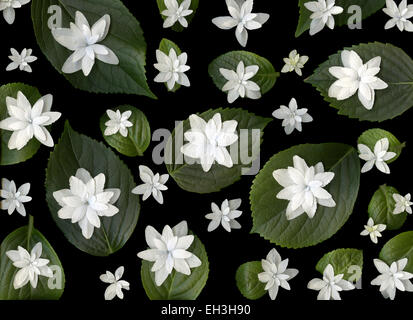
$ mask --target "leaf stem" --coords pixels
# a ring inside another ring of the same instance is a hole
[[[26,249],[29,250],[30,250],[29,246],[32,233],[34,226],[34,217],[31,215],[29,215],[28,231],[27,234],[27,244]]]

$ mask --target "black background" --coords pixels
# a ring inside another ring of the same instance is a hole
[[[401,232],[412,229],[413,218],[409,216],[401,231],[385,231],[378,245],[374,245],[368,237],[361,237],[360,233],[367,220],[367,206],[375,190],[383,183],[393,186],[403,194],[412,192],[410,162],[413,152],[410,146],[412,110],[393,120],[379,123],[360,122],[340,115],[322,99],[318,92],[303,80],[330,55],[347,46],[374,41],[388,42],[400,47],[413,57],[411,34],[393,29],[385,32],[384,25],[388,18],[384,13],[378,12],[364,21],[362,30],[350,30],[346,27],[336,27],[334,31],[326,29],[311,38],[307,32],[296,40],[294,34],[298,19],[297,1],[256,1],[253,12],[266,12],[272,16],[262,29],[249,32],[247,50],[258,54],[270,60],[279,72],[284,64],[282,60],[293,49],[311,58],[303,71],[305,76],[301,78],[294,73],[282,74],[273,89],[257,101],[239,99],[231,106],[244,108],[259,115],[267,117],[282,104],[286,105],[292,97],[296,98],[300,107],[307,107],[315,122],[303,125],[303,132],[286,136],[279,120],[275,120],[266,128],[261,153],[261,167],[275,153],[297,144],[306,143],[341,142],[356,146],[357,137],[366,129],[378,127],[391,131],[402,141],[408,142],[400,158],[390,166],[392,175],[384,175],[375,169],[362,176],[359,197],[352,215],[343,228],[333,237],[316,246],[297,250],[276,247],[282,256],[290,259],[290,267],[299,269],[300,273],[290,283],[292,291],[280,290],[276,301],[272,302],[267,295],[257,302],[246,301],[240,294],[235,283],[235,273],[239,265],[245,262],[264,258],[273,245],[256,234],[250,234],[252,223],[248,197],[253,176],[244,176],[242,180],[218,193],[206,195],[193,194],[181,190],[171,178],[167,184],[169,190],[164,193],[165,205],[159,205],[152,197],[143,203],[137,228],[130,239],[120,251],[107,258],[94,257],[80,251],[70,244],[56,226],[47,207],[44,188],[45,170],[51,149],[43,146],[33,158],[24,163],[0,168],[0,175],[16,181],[18,185],[30,181],[33,201],[26,205],[27,212],[35,217],[35,225],[51,243],[61,259],[66,275],[66,286],[61,301],[72,305],[72,300],[104,303],[103,295],[106,285],[99,280],[99,275],[108,270],[114,272],[118,266],[125,265],[124,279],[131,283],[131,290],[125,293],[124,303],[129,303],[136,308],[149,308],[154,318],[165,303],[148,302],[140,280],[140,261],[135,254],[146,248],[144,230],[148,223],[160,231],[166,223],[172,226],[186,219],[190,228],[198,235],[206,247],[210,264],[209,281],[198,299],[197,305],[208,303],[251,303],[254,311],[271,310],[274,306],[315,302],[317,293],[306,288],[308,281],[320,275],[314,267],[323,254],[338,248],[359,248],[364,250],[363,289],[341,293],[345,302],[385,302],[377,288],[369,285],[370,281],[378,275],[371,261],[377,257],[383,244]],[[42,95],[50,93],[54,96],[53,110],[62,112],[62,117],[53,127],[52,134],[56,142],[63,131],[64,120],[68,119],[74,129],[98,140],[103,140],[99,127],[99,119],[106,110],[122,104],[131,104],[142,110],[147,116],[153,131],[159,128],[173,129],[176,120],[185,120],[190,114],[228,105],[225,94],[217,89],[208,74],[208,64],[218,56],[229,51],[242,49],[235,38],[234,31],[220,30],[210,22],[213,17],[228,15],[224,0],[202,1],[194,18],[188,29],[181,33],[162,28],[162,21],[155,0],[143,1],[123,0],[125,4],[140,22],[148,45],[147,56],[147,80],[159,100],[154,100],[142,96],[93,94],[74,89],[50,64],[37,46],[31,22],[29,4],[16,11],[16,22],[10,26],[0,19],[1,40],[0,57],[0,83],[21,82],[37,87]],[[175,93],[167,93],[165,85],[152,82],[157,73],[153,67],[155,52],[162,37],[174,41],[189,57],[191,88],[182,88]],[[208,221],[203,216],[210,212],[210,202],[220,203],[226,199],[242,198],[241,230],[228,233],[221,228],[212,233],[206,232]],[[20,51],[24,48],[33,48],[33,53],[40,59],[32,64],[33,74],[18,71],[6,72],[9,50],[12,46]],[[139,185],[138,166],[144,164],[161,173],[167,173],[164,165],[156,166],[152,163],[151,152],[158,142],[152,142],[144,157],[131,159],[121,156],[135,174],[135,182]],[[16,212],[10,217],[4,210],[0,215],[0,240],[19,227],[28,222]],[[397,292],[397,302],[412,299],[412,294]]]

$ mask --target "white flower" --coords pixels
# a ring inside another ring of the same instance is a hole
[[[282,125],[284,128],[287,135],[291,134],[296,128],[300,133],[302,130],[302,123],[312,122],[313,118],[307,113],[308,109],[305,108],[299,109],[298,108],[297,102],[295,98],[292,98],[290,102],[288,107],[281,105],[279,109],[275,110],[272,115],[278,119],[283,120]]]
[[[23,203],[31,202],[32,198],[28,194],[30,190],[30,183],[26,183],[21,186],[16,190],[16,185],[14,181],[10,181],[3,177],[1,181],[2,183],[0,192],[0,196],[5,199],[0,202],[0,210],[7,210],[10,216],[15,210],[23,216],[26,216],[26,211]]]
[[[411,197],[410,193],[403,197],[402,195],[397,194],[393,194],[393,198],[395,202],[395,207],[393,213],[395,215],[405,212],[412,214],[412,210],[411,206],[413,205],[413,202],[411,202]]]
[[[386,0],[386,6],[383,10],[387,15],[392,18],[386,23],[384,29],[388,29],[392,28],[397,25],[398,29],[401,31],[405,30],[409,32],[413,32],[413,23],[407,19],[413,18],[413,5],[407,5],[407,0],[402,0],[399,5],[399,8],[393,0]]]
[[[396,289],[403,291],[413,292],[413,285],[409,279],[413,279],[413,274],[402,270],[407,266],[408,261],[407,257],[394,262],[389,266],[384,262],[378,259],[374,259],[374,263],[377,269],[381,274],[372,281],[370,285],[375,285],[380,286],[380,291],[384,298],[394,300],[396,293]]]
[[[270,15],[265,13],[252,13],[253,5],[253,0],[226,0],[227,7],[230,14],[230,16],[218,17],[213,19],[212,21],[217,27],[221,29],[228,30],[236,27],[235,35],[237,39],[241,46],[245,47],[247,45],[248,37],[248,30],[255,30],[261,28],[264,23],[269,19]]]
[[[155,176],[151,169],[143,165],[139,165],[140,178],[144,183],[136,187],[132,191],[133,194],[143,195],[143,201],[147,200],[151,194],[155,199],[158,203],[163,204],[164,200],[163,199],[162,191],[168,190],[168,187],[165,185],[169,178],[169,174],[160,175],[158,172]]]
[[[52,35],[57,42],[71,51],[75,51],[67,59],[62,68],[63,73],[71,74],[82,70],[85,76],[89,75],[95,63],[95,58],[105,63],[113,65],[119,65],[119,60],[115,53],[108,47],[99,43],[103,41],[107,37],[110,26],[110,16],[106,14],[101,18],[91,27],[85,17],[80,11],[76,11],[75,23],[70,23],[70,28],[56,28],[52,29]]]
[[[53,272],[48,265],[50,260],[41,258],[42,252],[42,243],[38,242],[32,249],[30,255],[27,250],[18,245],[18,250],[10,250],[5,253],[11,261],[12,260],[14,267],[21,269],[15,274],[13,282],[14,289],[19,289],[23,287],[30,282],[31,286],[36,289],[38,282],[38,276],[44,276],[49,278],[53,276]]]
[[[361,233],[362,236],[367,236],[369,235],[372,242],[376,244],[378,243],[378,237],[382,237],[381,232],[385,230],[387,226],[384,224],[379,224],[375,225],[374,222],[374,220],[370,217],[367,223],[367,225],[363,226],[366,228]]]
[[[331,194],[324,189],[332,180],[335,175],[333,172],[324,172],[324,165],[320,162],[314,166],[308,167],[304,159],[294,155],[293,160],[294,167],[289,167],[286,169],[278,169],[273,172],[273,176],[278,183],[284,188],[277,194],[277,198],[289,201],[286,212],[287,219],[291,220],[299,216],[305,212],[309,218],[313,218],[316,212],[318,204],[328,207],[335,207],[336,203],[333,199]]]
[[[0,11],[3,11],[3,16],[5,20],[8,24],[13,24],[15,20],[15,9],[20,8],[24,5],[30,2],[30,0],[1,0],[0,3]]]
[[[256,75],[260,68],[256,65],[252,65],[245,67],[243,61],[240,61],[237,67],[236,71],[223,68],[218,69],[222,75],[227,81],[227,82],[222,89],[223,92],[228,91],[228,96],[227,98],[229,103],[232,103],[240,97],[244,98],[245,96],[251,99],[259,99],[261,96],[260,87],[254,82],[250,80]]]
[[[178,56],[175,50],[171,48],[168,56],[160,50],[156,50],[157,63],[153,65],[160,73],[155,77],[154,81],[160,83],[166,83],[169,90],[173,89],[176,83],[183,86],[190,87],[190,82],[185,72],[191,69],[186,65],[188,57],[186,53],[183,53]]]
[[[282,260],[281,257],[274,247],[267,255],[266,259],[262,259],[262,267],[264,272],[258,274],[258,278],[261,283],[266,283],[265,290],[267,290],[272,300],[276,299],[278,293],[279,287],[281,287],[287,290],[291,289],[288,281],[295,277],[299,271],[296,269],[287,269],[289,259]]]
[[[343,279],[344,274],[335,275],[333,266],[329,263],[324,270],[323,275],[323,279],[316,278],[310,281],[307,287],[312,290],[320,291],[318,295],[317,300],[341,300],[339,292],[344,291],[352,290],[356,287],[349,281]]]
[[[124,267],[122,266],[115,271],[115,275],[108,271],[100,276],[100,279],[102,282],[110,284],[105,291],[104,298],[105,296],[105,300],[113,300],[116,296],[121,299],[123,299],[124,295],[122,291],[123,289],[128,290],[130,289],[130,284],[126,281],[121,279],[123,275],[124,271]]]
[[[61,112],[51,112],[51,108],[53,101],[53,96],[49,94],[42,97],[32,106],[24,94],[20,91],[19,91],[16,99],[10,97],[6,97],[7,109],[10,117],[0,121],[0,129],[11,131],[13,131],[8,143],[8,148],[11,150],[15,149],[20,150],[34,137],[43,144],[49,147],[53,147],[54,143],[53,139],[49,132],[45,127],[50,125],[58,120],[61,116]]]
[[[194,235],[188,235],[188,229],[186,221],[183,221],[171,229],[168,225],[164,227],[162,235],[156,231],[153,227],[147,225],[145,232],[146,241],[150,249],[138,253],[138,257],[154,263],[150,271],[155,272],[155,282],[157,286],[161,286],[174,269],[178,272],[187,275],[191,275],[191,268],[199,267],[202,263],[198,257],[188,251],[194,240]]]
[[[12,62],[6,67],[6,71],[11,71],[17,69],[18,67],[20,71],[25,71],[30,73],[32,72],[32,68],[30,67],[29,63],[33,62],[37,60],[37,57],[33,56],[32,53],[32,49],[28,49],[24,48],[20,54],[19,54],[17,50],[13,48],[10,49],[11,53],[12,54],[8,57]]]
[[[330,29],[334,29],[335,21],[333,15],[337,15],[343,13],[343,8],[339,6],[335,6],[335,0],[320,0],[316,1],[312,1],[304,3],[304,6],[313,13],[310,17],[312,21],[310,27],[310,35],[313,35],[319,32],[327,25]]]
[[[185,139],[190,142],[181,147],[181,152],[188,157],[195,159],[199,159],[204,172],[208,172],[214,163],[215,161],[219,164],[229,168],[233,167],[233,162],[227,148],[238,140],[238,134],[236,130],[239,123],[235,120],[226,121],[222,122],[220,113],[216,113],[208,122],[193,113],[189,118],[191,129],[184,133]]]
[[[382,90],[387,88],[388,86],[385,82],[376,76],[380,71],[381,57],[379,56],[371,59],[365,65],[359,55],[354,51],[343,50],[341,54],[341,57],[344,67],[336,66],[329,68],[329,72],[338,79],[330,86],[328,94],[329,96],[338,100],[345,100],[353,96],[358,90],[358,98],[364,107],[369,110],[373,108],[375,100],[375,90]]]
[[[241,199],[235,199],[229,201],[226,199],[221,205],[221,209],[214,203],[211,204],[211,208],[212,212],[206,215],[206,219],[213,220],[209,224],[208,228],[208,232],[214,231],[221,224],[226,231],[231,232],[231,229],[240,229],[241,226],[235,219],[242,215],[242,211],[237,210],[241,204]]]
[[[302,76],[302,72],[301,69],[304,68],[305,63],[309,60],[309,56],[300,56],[297,52],[297,50],[292,50],[294,51],[291,51],[288,58],[284,58],[285,65],[280,72],[285,73],[294,71],[300,76]]]
[[[118,110],[114,111],[109,109],[106,112],[110,120],[108,120],[105,124],[106,128],[104,134],[106,136],[115,135],[118,131],[123,137],[127,137],[128,133],[128,128],[133,126],[133,124],[129,121],[128,120],[132,114],[132,112],[128,110],[122,113]]]
[[[363,173],[370,171],[373,167],[375,165],[377,169],[386,174],[390,174],[390,169],[386,162],[386,161],[390,160],[396,156],[396,153],[392,152],[388,152],[389,146],[389,142],[387,138],[382,138],[376,142],[374,149],[374,154],[369,147],[363,144],[358,144],[358,149],[360,153],[359,157],[363,160],[367,161],[362,168],[361,171]]]
[[[191,0],[184,0],[179,6],[177,0],[164,0],[164,3],[167,8],[167,10],[162,11],[161,14],[167,17],[164,22],[163,28],[167,28],[171,27],[178,21],[184,28],[188,28],[188,23],[185,17],[191,15],[194,11],[189,9],[191,4]]]
[[[113,205],[118,199],[121,193],[120,189],[104,189],[106,176],[102,173],[93,178],[87,170],[80,168],[77,171],[75,176],[71,176],[69,180],[70,189],[63,189],[53,193],[54,198],[62,208],[57,212],[60,219],[71,219],[71,223],[78,223],[82,231],[82,235],[87,239],[91,238],[94,232],[94,228],[100,228],[101,224],[99,217],[112,217],[120,211]]]

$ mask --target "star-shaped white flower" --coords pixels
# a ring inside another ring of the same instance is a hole
[[[56,28],[52,29],[52,34],[55,40],[60,44],[73,52],[67,59],[62,68],[62,72],[69,74],[71,74],[82,70],[85,76],[89,75],[97,59],[107,64],[115,65],[119,65],[119,60],[115,53],[109,48],[107,46],[100,44],[107,37],[110,26],[110,16],[107,14],[100,18],[91,28],[87,19],[80,11],[76,11],[75,19],[75,23],[70,23],[70,28]]]
[[[37,60],[37,57],[32,55],[32,49],[28,49],[24,48],[20,54],[19,54],[17,50],[13,48],[10,49],[11,53],[12,54],[8,57],[12,62],[6,67],[6,71],[11,71],[17,69],[31,73],[32,69],[29,64]]]
[[[312,280],[308,283],[308,289],[320,291],[318,295],[317,300],[341,300],[339,292],[344,291],[352,290],[356,287],[349,281],[343,279],[344,274],[335,275],[333,266],[329,263],[324,270],[323,275],[323,279],[316,278]]]
[[[367,223],[367,225],[363,226],[366,228],[361,233],[362,236],[370,236],[371,241],[376,244],[378,243],[378,237],[382,237],[381,232],[383,232],[386,228],[387,226],[384,224],[379,224],[375,225],[374,220],[370,217]]]
[[[266,259],[262,259],[262,267],[264,272],[258,274],[259,281],[266,284],[265,288],[268,292],[272,300],[276,299],[280,287],[287,290],[291,290],[290,286],[288,281],[295,277],[299,272],[297,269],[287,268],[289,259],[282,260],[281,257],[274,247],[267,255]]]
[[[302,130],[302,123],[308,123],[313,121],[313,119],[308,113],[308,109],[305,108],[299,109],[298,108],[297,102],[295,98],[292,98],[290,102],[288,107],[281,105],[279,109],[275,110],[272,115],[278,119],[283,120],[282,125],[287,135],[291,134],[295,129],[301,132]]]
[[[403,197],[402,195],[398,194],[393,194],[393,198],[395,202],[395,207],[392,214],[397,215],[401,213],[406,212],[410,214],[412,214],[412,210],[411,205],[412,207],[413,203],[411,200],[411,195],[410,193]]]
[[[208,232],[214,231],[221,224],[226,231],[231,232],[231,229],[240,229],[241,226],[235,219],[242,215],[242,211],[237,210],[241,204],[241,199],[227,200],[227,199],[222,202],[220,209],[215,203],[211,204],[212,213],[207,214],[205,217],[207,219],[212,220],[208,226]]]
[[[235,120],[231,120],[222,122],[220,113],[216,113],[208,122],[193,113],[189,118],[191,129],[185,132],[184,135],[185,139],[190,142],[181,147],[181,152],[188,157],[195,159],[199,159],[204,172],[208,172],[211,168],[215,161],[219,164],[229,168],[233,167],[233,162],[230,154],[226,148],[230,146],[238,140],[238,135],[237,131],[238,122]]]
[[[405,30],[409,32],[413,32],[413,23],[407,19],[413,18],[413,5],[407,5],[407,0],[402,0],[397,8],[395,1],[391,0],[386,0],[386,6],[383,10],[387,15],[392,18],[384,25],[386,30],[397,26],[400,31],[404,31]]]
[[[138,257],[154,263],[150,271],[155,272],[155,282],[157,286],[161,286],[174,269],[178,272],[187,275],[191,275],[191,269],[201,266],[202,262],[196,255],[188,251],[194,240],[194,235],[188,235],[188,227],[186,221],[183,221],[171,229],[168,225],[164,227],[162,234],[158,233],[153,227],[147,225],[145,232],[146,241],[150,249],[138,253]]]
[[[377,77],[377,75],[380,71],[381,57],[379,56],[373,58],[364,64],[361,58],[355,51],[343,50],[341,54],[341,57],[344,67],[339,66],[329,67],[329,73],[338,79],[330,86],[328,94],[329,96],[338,100],[345,100],[353,96],[358,90],[358,99],[366,109],[370,110],[373,108],[375,100],[375,90],[382,90],[387,88],[389,86],[384,81]]]
[[[21,186],[17,189],[14,181],[10,181],[6,178],[2,178],[1,182],[3,183],[1,185],[0,196],[5,199],[0,202],[0,210],[7,210],[10,216],[15,210],[23,216],[26,216],[26,211],[24,205],[24,203],[30,202],[32,199],[28,194],[30,190],[30,183],[26,183]]]
[[[317,1],[311,1],[304,3],[304,6],[313,13],[310,17],[311,18],[310,33],[311,36],[321,31],[327,25],[330,29],[334,29],[335,24],[334,15],[342,14],[343,8],[339,6],[335,6],[335,0],[319,0]]]
[[[305,63],[309,60],[309,56],[299,56],[301,55],[297,53],[297,50],[292,50],[294,51],[291,51],[288,58],[284,58],[283,61],[284,59],[285,64],[281,71],[282,73],[286,73],[294,71],[300,76],[302,76],[302,72],[301,69],[304,68]]]
[[[227,81],[227,82],[221,90],[225,92],[228,91],[228,96],[227,98],[229,103],[232,103],[240,97],[242,98],[247,97],[251,99],[259,99],[261,96],[261,89],[256,83],[250,80],[259,72],[259,66],[255,65],[252,65],[245,67],[244,62],[240,61],[237,67],[237,71],[221,68],[219,70],[221,74]]]
[[[23,287],[30,282],[31,286],[36,289],[38,282],[38,277],[40,276],[49,277],[47,278],[53,277],[53,272],[48,265],[50,260],[41,258],[42,252],[42,243],[38,242],[32,249],[30,255],[27,250],[20,246],[19,245],[17,250],[10,250],[5,253],[12,262],[13,262],[13,266],[20,269],[14,276],[13,285],[14,289],[19,289]]]
[[[132,114],[132,112],[128,110],[122,113],[118,110],[114,111],[109,109],[106,112],[109,118],[109,119],[105,124],[106,128],[104,134],[106,136],[114,135],[115,134],[119,132],[123,137],[127,137],[128,133],[128,128],[133,126],[133,124],[129,121],[128,120]]]
[[[115,188],[109,189],[104,189],[106,176],[102,173],[93,178],[86,169],[80,168],[77,171],[75,176],[71,176],[69,180],[70,189],[63,189],[53,193],[54,198],[62,208],[57,212],[60,219],[71,219],[72,224],[77,222],[82,231],[82,235],[87,239],[90,239],[94,232],[94,228],[100,228],[101,224],[100,217],[111,217],[118,213],[119,209],[113,205],[118,199],[121,193],[120,189]]]
[[[54,143],[53,139],[46,127],[57,121],[61,116],[61,112],[51,112],[51,109],[53,101],[53,96],[49,94],[41,98],[32,106],[24,94],[20,90],[17,95],[17,99],[10,97],[6,97],[7,109],[10,117],[0,121],[0,129],[11,131],[14,131],[8,142],[8,147],[11,151],[15,149],[20,150],[34,137],[43,144],[49,147],[53,147]]]
[[[168,190],[168,187],[165,185],[169,178],[169,175],[167,174],[160,175],[160,173],[154,174],[152,170],[146,166],[140,164],[139,168],[140,178],[144,183],[136,187],[132,191],[133,194],[143,195],[142,200],[144,201],[148,199],[151,194],[159,204],[163,204],[164,200],[163,198],[162,191]]]
[[[1,0],[0,3],[0,11],[3,11],[3,16],[5,20],[8,24],[13,24],[15,20],[15,9],[20,8],[24,5],[30,2],[30,0]]]
[[[394,301],[396,293],[396,289],[403,291],[413,292],[413,285],[409,279],[413,279],[413,274],[402,270],[404,270],[408,262],[408,258],[404,258],[397,261],[392,262],[390,267],[384,262],[379,259],[374,259],[374,264],[378,270],[381,274],[372,281],[370,285],[375,285],[380,286],[380,291],[385,299],[389,298]]]
[[[314,216],[318,205],[335,208],[336,204],[329,192],[324,189],[332,180],[335,175],[333,172],[324,172],[324,165],[320,162],[313,166],[309,167],[304,160],[298,156],[294,156],[293,161],[294,167],[289,167],[286,169],[278,169],[273,172],[273,177],[283,188],[277,195],[277,199],[282,199],[290,201],[285,212],[288,220],[294,219],[305,212],[311,220]]]
[[[185,73],[186,71],[190,70],[190,66],[186,65],[188,57],[186,53],[181,53],[178,57],[175,50],[171,48],[168,56],[160,50],[156,50],[157,63],[153,65],[160,73],[155,77],[154,81],[160,83],[166,83],[169,90],[173,89],[176,83],[184,86],[189,87],[190,83],[189,79]]]
[[[369,147],[363,144],[359,144],[358,147],[359,153],[359,157],[366,162],[360,171],[363,173],[370,171],[373,167],[375,165],[377,169],[386,174],[390,174],[390,169],[386,162],[390,160],[396,156],[396,153],[392,152],[388,152],[389,146],[389,142],[387,138],[382,138],[376,142],[374,149],[374,154]]]
[[[189,9],[191,4],[191,0],[184,0],[179,6],[177,0],[164,0],[164,4],[168,8],[160,13],[167,17],[164,22],[163,28],[167,28],[171,27],[178,21],[184,28],[188,28],[188,23],[185,17],[191,15],[193,12],[193,10]]]
[[[109,285],[105,291],[105,295],[104,293],[105,300],[113,300],[116,296],[120,299],[124,299],[123,289],[128,290],[130,289],[130,284],[126,281],[121,279],[124,273],[124,267],[122,266],[116,270],[114,274],[108,271],[100,276],[100,280],[105,283],[108,283]]]

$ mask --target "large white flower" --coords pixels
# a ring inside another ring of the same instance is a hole
[[[291,51],[288,58],[283,59],[285,63],[284,67],[282,68],[281,72],[284,73],[295,71],[299,76],[302,76],[302,72],[301,69],[304,68],[305,63],[309,60],[309,56],[299,56],[301,55],[297,53],[297,50],[292,50],[294,51]]]
[[[251,99],[259,99],[261,95],[260,87],[254,82],[250,80],[256,75],[259,70],[259,66],[255,65],[252,65],[245,67],[244,62],[240,61],[237,67],[236,71],[223,68],[218,69],[222,75],[227,81],[227,82],[221,90],[225,92],[228,91],[228,96],[227,98],[229,103],[232,103],[240,97],[242,98],[247,97]]]
[[[158,173],[154,175],[152,170],[146,166],[142,165],[139,166],[140,178],[144,183],[135,187],[132,191],[133,194],[143,195],[142,201],[147,200],[151,194],[155,199],[158,203],[163,204],[164,200],[163,199],[162,191],[168,190],[168,187],[165,185],[169,178],[168,174],[161,175]]]
[[[361,233],[362,236],[370,236],[371,241],[376,244],[378,243],[378,237],[382,237],[381,232],[385,230],[387,226],[384,224],[379,224],[375,225],[374,220],[370,217],[367,223],[368,224],[363,227],[365,228]]]
[[[15,210],[23,216],[26,216],[26,211],[24,205],[24,203],[30,202],[32,199],[28,194],[30,190],[30,183],[26,183],[21,186],[17,189],[14,181],[10,181],[6,178],[2,178],[1,182],[3,183],[1,185],[0,196],[5,199],[0,202],[0,210],[7,210],[10,216]]]
[[[373,167],[375,165],[377,169],[386,174],[390,174],[390,169],[386,162],[390,160],[396,156],[396,153],[392,152],[388,152],[389,146],[389,142],[387,138],[382,138],[376,142],[374,149],[374,154],[369,147],[363,144],[359,144],[358,147],[359,153],[359,157],[366,162],[360,171],[363,173],[370,171]]]
[[[124,267],[122,266],[116,270],[114,274],[108,271],[100,276],[100,280],[105,283],[108,283],[109,285],[105,291],[104,298],[105,296],[105,300],[113,300],[116,296],[121,299],[123,299],[124,295],[122,291],[123,289],[128,290],[130,289],[130,284],[126,281],[121,279],[123,275],[124,271]]]
[[[380,71],[381,57],[379,56],[373,58],[364,64],[361,58],[355,51],[343,50],[341,54],[342,63],[344,67],[338,66],[330,67],[329,70],[330,74],[339,79],[330,86],[328,94],[329,96],[338,100],[345,100],[353,96],[358,90],[358,98],[364,107],[369,110],[373,108],[375,100],[375,90],[382,90],[387,88],[389,86],[384,81],[377,77],[377,75]]]
[[[412,210],[411,205],[412,207],[413,203],[411,200],[411,195],[410,193],[403,197],[402,195],[398,194],[393,194],[393,198],[395,202],[395,207],[392,214],[397,215],[404,212],[406,212],[412,215]]]
[[[189,87],[190,83],[189,79],[185,73],[186,71],[190,70],[190,66],[186,65],[188,57],[186,53],[181,53],[178,57],[175,50],[171,48],[168,56],[160,50],[156,50],[157,63],[153,65],[160,73],[155,77],[154,81],[160,83],[166,83],[169,90],[173,89],[176,83],[184,86]]]
[[[75,23],[70,23],[70,28],[58,28],[52,29],[52,35],[57,42],[68,49],[75,52],[67,58],[67,59],[62,68],[62,72],[69,74],[82,70],[85,76],[89,75],[95,63],[95,58],[105,63],[113,65],[119,65],[119,60],[115,53],[109,48],[107,46],[100,44],[107,37],[110,26],[110,16],[106,14],[101,18],[91,27],[85,17],[80,11],[76,11],[75,19]]]
[[[120,211],[113,205],[118,199],[121,193],[120,189],[115,188],[109,189],[104,189],[106,176],[102,173],[93,178],[86,169],[80,168],[77,171],[75,176],[71,176],[69,180],[70,189],[63,189],[53,193],[54,198],[62,208],[57,212],[60,219],[71,219],[71,223],[78,223],[82,231],[82,235],[87,239],[91,238],[94,232],[94,228],[100,228],[101,224],[99,217],[112,217]]]
[[[158,233],[153,227],[147,226],[145,233],[146,241],[150,249],[138,253],[138,257],[154,263],[150,271],[155,272],[155,282],[157,286],[161,286],[174,269],[178,272],[187,275],[191,275],[191,268],[199,267],[202,263],[200,259],[195,255],[188,251],[194,240],[194,235],[188,235],[188,229],[186,221],[183,221],[171,229],[168,225],[164,227],[162,234]]]
[[[190,15],[194,12],[189,8],[191,4],[191,0],[184,0],[179,6],[177,0],[164,0],[164,4],[168,8],[160,13],[168,18],[164,20],[163,28],[167,28],[171,27],[178,21],[184,28],[188,28],[188,23],[185,17]]]
[[[239,123],[235,120],[231,120],[222,122],[220,113],[216,113],[208,122],[193,113],[189,118],[191,129],[184,133],[185,139],[190,142],[181,147],[181,152],[188,157],[195,159],[199,159],[202,167],[205,172],[209,171],[215,161],[219,164],[229,168],[233,167],[233,162],[227,148],[238,140],[237,127]]]
[[[1,0],[0,3],[0,11],[3,11],[3,16],[5,20],[8,24],[13,24],[15,20],[15,9],[20,8],[24,5],[30,2],[30,0]]]
[[[19,53],[16,49],[12,48],[10,49],[11,53],[10,57],[9,58],[12,62],[6,67],[6,71],[11,71],[17,69],[31,73],[32,69],[29,64],[37,60],[37,57],[32,55],[32,49],[28,49],[24,48],[20,54]]]
[[[298,108],[297,102],[295,98],[292,98],[290,102],[288,107],[281,105],[279,109],[275,110],[272,115],[278,119],[283,120],[282,125],[284,128],[287,135],[291,134],[295,129],[301,132],[302,130],[302,123],[308,123],[313,121],[313,119],[308,113],[308,109],[305,108],[299,109]]]
[[[291,289],[288,281],[295,277],[299,272],[297,269],[287,268],[289,260],[288,259],[282,260],[281,257],[274,247],[267,255],[266,259],[262,259],[262,267],[264,272],[258,274],[259,281],[266,284],[265,288],[268,292],[272,300],[276,299],[280,287],[281,287],[287,290]]]
[[[13,131],[8,143],[8,148],[11,150],[15,149],[20,150],[34,137],[43,144],[49,147],[53,147],[54,143],[53,139],[49,132],[45,127],[50,125],[59,119],[61,116],[61,112],[51,112],[51,108],[53,101],[53,96],[49,94],[41,98],[32,106],[24,94],[20,90],[17,95],[17,99],[10,97],[6,98],[7,109],[10,117],[0,121],[0,129],[11,131]]]
[[[14,267],[21,269],[15,274],[13,282],[14,289],[19,289],[23,287],[30,282],[31,286],[36,289],[38,282],[38,277],[40,276],[49,277],[47,278],[53,277],[53,272],[48,265],[50,260],[41,258],[42,252],[42,243],[38,242],[32,249],[30,255],[27,250],[20,246],[19,245],[17,250],[10,250],[5,253],[11,261],[12,260]]]
[[[129,121],[128,120],[132,114],[133,113],[129,110],[122,113],[118,110],[114,111],[109,109],[106,112],[109,118],[109,119],[105,124],[106,128],[104,134],[106,136],[114,135],[115,134],[119,132],[123,137],[127,137],[128,133],[128,128],[133,126],[133,124]]]
[[[226,2],[230,16],[218,17],[213,19],[212,21],[217,27],[221,29],[228,30],[236,27],[235,35],[239,43],[244,47],[247,45],[248,37],[248,30],[255,30],[261,28],[264,23],[269,19],[270,15],[265,13],[252,13],[253,5],[253,0],[226,0]]]
[[[214,231],[221,224],[226,231],[231,232],[231,229],[240,229],[241,226],[235,219],[242,215],[242,211],[237,210],[241,204],[241,199],[236,199],[228,201],[227,199],[222,202],[220,209],[215,203],[211,203],[211,207],[212,213],[205,215],[206,219],[212,220],[208,226],[208,232]]]
[[[392,18],[386,23],[384,28],[387,29],[394,28],[392,27],[397,26],[400,31],[404,31],[405,30],[409,32],[413,32],[413,23],[407,19],[413,18],[413,5],[407,5],[407,0],[402,0],[397,8],[395,1],[391,0],[386,0],[386,6],[383,10],[387,15]]]
[[[313,35],[319,32],[327,25],[330,29],[334,29],[335,24],[334,15],[342,14],[343,8],[339,6],[335,6],[335,0],[319,0],[317,1],[311,1],[304,3],[304,6],[313,13],[310,17],[312,21],[310,27],[310,35]]]
[[[320,162],[313,166],[309,167],[304,160],[298,156],[294,156],[293,161],[294,167],[289,167],[286,169],[278,169],[273,172],[273,176],[278,183],[284,188],[277,194],[277,198],[289,201],[286,212],[287,219],[291,220],[299,216],[305,212],[309,218],[313,218],[316,212],[318,204],[327,207],[335,207],[336,204],[329,192],[324,189],[332,180],[335,175],[333,172],[324,172],[324,165]]]
[[[380,291],[384,298],[394,300],[396,293],[396,289],[403,291],[413,292],[413,285],[409,279],[413,279],[413,274],[402,270],[404,270],[408,262],[408,258],[404,258],[397,261],[392,262],[390,267],[384,262],[379,259],[374,259],[374,263],[377,269],[381,274],[372,281],[370,284],[380,286]]]

